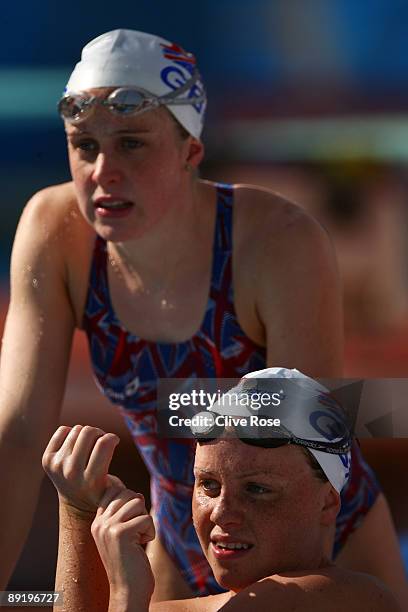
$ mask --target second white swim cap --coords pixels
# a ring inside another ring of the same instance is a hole
[[[196,74],[197,78],[188,91],[182,93],[183,98],[191,99],[191,104],[179,105],[167,105],[168,109],[185,129],[199,140],[203,126],[206,103],[204,86],[197,70],[195,57],[177,45],[157,36],[138,31],[126,29],[117,29],[101,35],[90,42],[83,48],[80,62],[75,67],[66,86],[66,93],[77,92],[99,87],[139,87],[154,95],[161,96],[176,91]]]
[[[238,385],[223,396],[241,389],[244,390],[251,387],[251,380],[260,381],[265,378],[266,386],[261,387],[264,393],[268,388],[268,383],[278,382],[278,389],[286,380],[292,383],[289,388],[290,393],[282,405],[286,409],[282,413],[283,422],[288,429],[299,438],[332,443],[338,434],[337,427],[328,426],[327,417],[331,414],[333,418],[331,425],[338,424],[339,406],[331,406],[329,389],[316,380],[305,375],[298,370],[278,367],[273,367],[248,373],[241,380]],[[315,458],[333,487],[340,493],[349,478],[351,462],[351,450],[340,454],[334,454],[311,448],[306,448]],[[241,409],[241,413],[235,410],[235,414],[245,415],[249,412],[247,408]],[[213,411],[218,412],[217,403],[212,407]],[[318,415],[322,420],[319,426],[317,421]],[[313,414],[316,420],[312,419]]]

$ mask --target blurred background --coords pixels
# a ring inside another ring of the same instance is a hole
[[[105,31],[122,26],[152,32],[175,41],[195,53],[209,94],[208,123],[203,136],[208,152],[201,173],[207,178],[268,186],[314,213],[328,229],[336,248],[344,287],[346,331],[346,375],[357,377],[408,377],[408,244],[407,240],[408,80],[408,4],[403,0],[262,0],[209,0],[193,3],[182,0],[170,3],[161,0],[113,3],[91,0],[74,6],[47,0],[38,3],[23,0],[2,5],[0,68],[0,170],[2,209],[0,252],[0,325],[4,320],[8,297],[8,269],[12,240],[21,210],[29,197],[41,187],[69,179],[63,130],[55,107],[83,44]],[[66,423],[89,422],[120,433],[122,440],[114,468],[133,488],[147,488],[147,482],[131,442],[117,414],[94,390],[84,340],[77,336],[62,420]],[[45,482],[30,540],[9,588],[52,588],[57,533],[56,502],[52,487]],[[408,440],[364,440],[365,455],[376,470],[390,502],[408,567],[408,494],[400,486],[407,473]]]

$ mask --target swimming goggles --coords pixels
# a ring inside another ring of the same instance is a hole
[[[227,427],[233,427],[238,438],[247,445],[265,448],[276,448],[287,445],[292,444],[300,446],[314,450],[336,455],[343,455],[350,451],[352,444],[352,438],[349,434],[345,432],[343,437],[334,441],[314,440],[302,438],[295,435],[284,426],[282,425],[273,428],[272,432],[269,427],[262,426],[256,429],[252,426],[242,424],[242,419],[235,417],[208,412],[208,414],[213,416],[213,424],[208,427],[206,432],[202,426],[196,425],[191,425],[190,428],[193,436],[198,443],[203,444],[211,442],[221,437]],[[259,415],[259,420],[263,419],[268,420],[267,416]]]
[[[226,429],[233,428],[238,438],[246,444],[266,448],[275,448],[289,444],[293,444],[314,450],[336,455],[343,455],[352,448],[352,434],[348,415],[332,393],[316,389],[312,392],[303,392],[293,380],[245,379],[240,384],[225,394],[208,410],[199,414],[209,416],[201,421],[197,417],[190,427],[193,436],[200,444],[220,438]],[[274,405],[268,402],[269,408],[259,410],[259,404],[254,404],[254,400],[259,400],[261,396],[267,399],[276,400]]]
[[[190,105],[204,102],[206,98],[205,93],[180,98],[181,95],[190,90],[200,77],[199,70],[195,70],[190,78],[179,88],[165,95],[157,96],[141,88],[135,87],[123,87],[117,88],[104,98],[85,92],[67,92],[58,103],[58,111],[62,118],[69,122],[77,122],[88,116],[92,108],[98,104],[103,106],[116,116],[122,117],[133,116],[164,105]]]

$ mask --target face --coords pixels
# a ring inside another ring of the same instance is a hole
[[[115,241],[122,241],[139,238],[160,222],[178,201],[183,190],[191,179],[186,169],[186,162],[193,166],[198,164],[202,156],[202,145],[192,138],[182,139],[168,110],[162,107],[131,117],[119,117],[97,104],[86,118],[74,124],[66,123],[70,166],[80,210],[85,218],[104,239]],[[91,90],[93,94],[104,95],[111,90]]]
[[[324,530],[333,524],[338,510],[338,497],[329,483],[322,483],[314,476],[305,456],[299,448],[288,446],[272,449],[251,447],[234,438],[230,438],[203,445],[197,445],[195,468],[195,486],[193,498],[193,513],[194,523],[201,545],[219,584],[228,589],[239,590],[266,576],[285,571],[318,567],[322,560]]]

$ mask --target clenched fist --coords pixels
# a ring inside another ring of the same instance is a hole
[[[98,428],[78,425],[72,428],[65,426],[59,427],[52,437],[43,455],[42,464],[45,471],[52,481],[57,490],[60,502],[81,511],[95,514],[102,497],[108,487],[118,490],[126,488],[117,477],[107,474],[114,450],[120,440],[115,434],[107,433]]]

